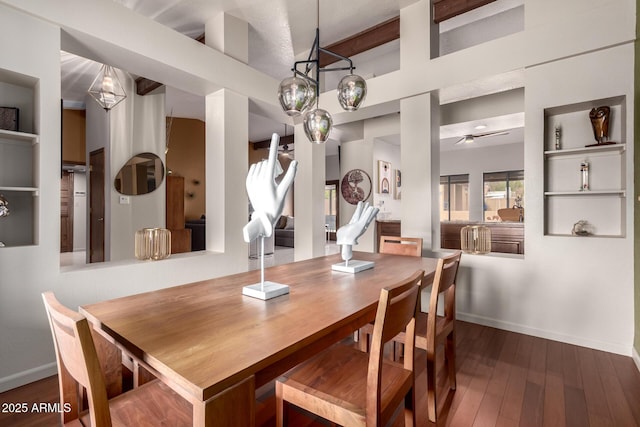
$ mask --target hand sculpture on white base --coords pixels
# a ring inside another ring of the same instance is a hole
[[[337,244],[342,246],[341,251],[342,259],[347,263],[353,257],[352,246],[358,243],[357,239],[365,232],[368,226],[378,213],[379,209],[371,206],[367,203],[360,201],[357,205],[356,209],[349,223],[339,228],[337,232]]]
[[[277,159],[277,152],[279,144],[279,136],[274,133],[271,140],[268,159],[252,165],[249,170],[246,180],[246,188],[248,196],[254,210],[248,223],[243,229],[243,235],[245,242],[250,242],[260,236],[268,237],[272,235],[275,223],[281,215],[284,205],[284,199],[296,173],[298,162],[294,159],[290,164],[288,170],[279,185],[275,180],[283,171]]]

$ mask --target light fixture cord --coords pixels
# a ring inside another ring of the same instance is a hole
[[[317,35],[318,41],[317,39],[318,46],[317,44],[318,49],[317,54],[317,62],[316,66],[317,68],[316,73],[317,77],[316,98],[316,109],[320,108],[319,107],[320,81],[320,75],[319,71],[320,67],[320,53],[319,49],[320,45],[320,34],[319,30],[320,14],[319,0],[317,0]]]

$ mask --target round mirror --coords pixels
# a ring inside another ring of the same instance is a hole
[[[115,189],[120,193],[126,195],[140,195],[149,193],[153,191],[161,184],[164,177],[164,166],[161,159],[157,155],[147,152],[135,155],[122,167],[116,176],[114,183]]]

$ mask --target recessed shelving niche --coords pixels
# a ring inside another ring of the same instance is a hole
[[[18,131],[0,129],[0,192],[8,202],[9,215],[0,219],[0,241],[4,245],[2,249],[11,247],[37,244],[38,237],[36,231],[37,217],[37,209],[39,193],[37,166],[39,155],[39,137],[34,131],[35,102],[34,94],[37,83],[36,79],[6,70],[0,69],[0,96],[2,106],[19,108]]]
[[[544,172],[544,201],[545,205],[544,228],[546,235],[570,236],[573,225],[580,220],[587,220],[595,237],[625,237],[626,173],[625,169],[626,161],[626,97],[620,96],[545,109]],[[596,143],[589,117],[589,110],[601,106],[609,106],[611,110],[608,139],[616,144],[586,147]],[[582,178],[580,167],[582,162],[589,162],[589,190],[581,191]],[[559,150],[555,145],[555,127],[560,127],[561,133]]]

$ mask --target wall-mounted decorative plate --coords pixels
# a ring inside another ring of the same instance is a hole
[[[341,184],[341,193],[344,199],[349,203],[355,205],[361,201],[365,201],[370,197],[372,185],[371,179],[367,172],[361,169],[353,169],[346,173],[342,179]]]

